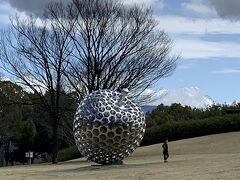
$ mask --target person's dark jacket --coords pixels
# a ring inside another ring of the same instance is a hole
[[[167,154],[168,152],[168,145],[165,141],[162,146],[163,150],[163,154]]]

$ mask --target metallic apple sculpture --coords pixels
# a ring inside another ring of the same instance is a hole
[[[108,90],[98,90],[85,97],[85,98],[80,104],[75,115],[73,127],[75,141],[78,148],[82,155],[86,157],[87,159],[100,164],[110,164],[120,162],[137,148],[142,140],[145,130],[146,125],[145,122],[145,117],[144,113],[139,106],[132,101],[127,96],[128,91],[125,88],[121,93]]]

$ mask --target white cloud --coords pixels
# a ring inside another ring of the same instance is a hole
[[[139,5],[141,6],[145,6],[149,7],[153,5],[157,6],[157,8],[162,9],[164,6],[164,0],[122,0],[124,4],[128,5],[133,4]]]
[[[156,18],[159,23],[159,29],[165,30],[170,36],[172,38],[174,43],[173,50],[174,54],[180,54],[184,58],[192,59],[193,58],[200,58],[202,59],[219,57],[220,58],[240,58],[240,43],[235,41],[233,38],[226,40],[223,37],[221,41],[216,41],[202,40],[201,37],[207,37],[207,35],[217,35],[221,40],[221,35],[225,35],[240,34],[240,22],[225,19],[217,18],[207,19],[199,18],[191,19],[186,17],[180,16],[156,16]]]
[[[233,38],[232,41],[228,41],[224,40],[215,42],[214,41],[202,40],[201,37],[212,34],[218,35],[220,37],[224,34],[240,34],[240,22],[235,21],[231,21],[226,19],[217,18],[207,19],[200,18],[190,19],[186,17],[178,16],[159,16],[155,18],[159,21],[159,29],[164,29],[173,39],[174,44],[173,49],[174,53],[179,54],[184,58],[192,59],[195,58],[200,58],[202,59],[219,57],[220,58],[240,58],[240,43],[236,42],[235,43]]]
[[[159,23],[159,27],[160,29],[164,29],[167,33],[176,34],[199,34],[203,35],[210,34],[240,34],[240,22],[227,20],[227,19],[216,18],[208,19],[199,18],[191,19],[186,17],[180,16],[173,16],[168,15],[164,16],[157,16],[155,17],[156,19]]]
[[[240,69],[229,68],[225,68],[227,69],[213,71],[212,73],[215,74],[236,74],[240,73]]]
[[[9,17],[10,15],[14,15],[16,12],[16,10],[9,5],[11,4],[5,3],[0,3],[0,23],[7,24],[10,22]]]
[[[206,17],[215,17],[217,16],[217,12],[216,11],[213,7],[209,6],[210,5],[203,2],[205,1],[201,0],[192,0],[189,2],[184,2],[181,4],[182,8],[185,12],[190,13],[197,16]]]
[[[210,34],[215,34],[219,35],[224,34],[240,34],[240,22],[227,20],[228,19],[214,18],[208,19],[200,18],[190,19],[186,17],[180,16],[170,16],[167,15],[163,16],[154,16],[159,22],[159,28],[163,29],[170,34],[173,39],[174,43],[174,52],[178,54],[180,53],[183,58],[201,58],[224,57],[240,57],[240,43],[223,41],[221,42],[210,42],[206,40],[205,41],[197,38],[196,37],[202,36]],[[164,6],[164,0],[123,0],[127,4],[134,3],[157,4],[162,7]],[[195,7],[198,3],[202,4],[202,0],[196,0],[185,4],[186,7],[194,9],[198,11]],[[9,4],[3,3],[0,8],[7,8],[9,12],[17,12]],[[0,21],[7,23],[8,21],[8,14],[0,14]],[[179,69],[187,69],[192,67],[180,66]],[[23,17],[27,16],[23,13],[22,13]],[[201,5],[199,8],[204,9]],[[194,35],[197,35],[194,39]],[[206,12],[209,10],[205,10]]]
[[[209,58],[217,58],[215,57],[224,58],[239,58],[240,56],[240,44],[238,43],[224,41],[218,42],[211,42],[198,39],[190,38],[178,38],[174,40],[175,47],[174,45],[173,49],[174,53],[181,54],[182,57],[187,59],[198,58],[204,59]]]

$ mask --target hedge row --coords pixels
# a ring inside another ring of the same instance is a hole
[[[66,161],[82,157],[82,156],[76,146],[72,146],[59,150],[58,155],[58,160],[59,162],[64,161]],[[50,154],[47,158],[47,161],[50,162],[51,162],[51,156]]]
[[[234,131],[239,131],[240,129],[240,115],[238,114],[232,114],[230,115],[219,116],[198,120],[176,121],[169,121],[162,124],[158,126],[150,127],[152,128],[147,128],[146,131],[144,138],[141,145],[148,145],[162,142],[166,137],[170,140],[176,140],[194,137],[200,136],[220,133]]]

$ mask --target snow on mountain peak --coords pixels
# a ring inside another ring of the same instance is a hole
[[[165,89],[158,91],[149,90],[148,93],[153,92],[155,93],[152,99],[154,100],[148,105],[156,105],[154,106],[161,104],[170,105],[173,103],[179,103],[183,105],[186,105],[197,108],[205,108],[214,105],[215,103],[206,93],[197,87],[187,87],[183,88],[174,90],[167,90]]]

